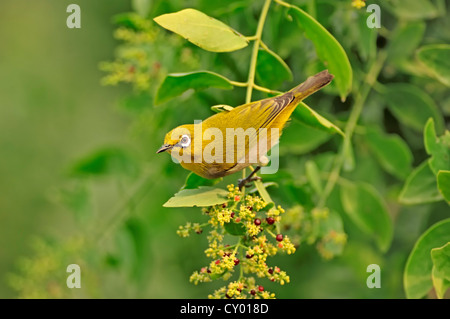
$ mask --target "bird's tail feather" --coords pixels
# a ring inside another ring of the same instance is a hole
[[[330,83],[334,77],[333,75],[328,72],[328,69],[320,72],[315,75],[309,77],[302,83],[290,91],[294,94],[295,99],[298,101],[302,100]]]

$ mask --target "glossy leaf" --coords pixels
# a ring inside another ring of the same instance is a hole
[[[281,85],[284,81],[292,81],[293,77],[292,72],[287,64],[275,53],[271,51],[267,51],[261,48],[258,53],[258,57],[257,61],[256,72],[257,81],[263,86],[270,87],[277,87]]]
[[[303,10],[295,6],[291,6],[289,12],[294,18],[298,24],[304,31],[306,35],[314,44],[318,57],[335,77],[333,82],[336,84],[342,100],[344,100],[351,90],[353,73],[349,60],[346,53],[339,42],[317,21]]]
[[[431,249],[431,257],[433,262],[432,277],[433,284],[437,295],[439,299],[443,299],[444,295],[446,291],[450,286],[450,242],[441,247]]]
[[[408,58],[418,46],[422,40],[425,30],[425,23],[421,21],[415,22],[404,23],[397,27],[395,31],[392,36],[392,38],[389,42],[389,45],[387,49],[388,53],[388,60],[395,63],[399,62]]]
[[[227,232],[231,235],[236,236],[241,236],[245,234],[246,230],[246,229],[242,223],[236,223],[232,221],[228,223],[224,223],[224,227]]]
[[[437,178],[438,188],[440,192],[448,203],[450,203],[450,170],[446,171],[442,170],[438,172]]]
[[[313,150],[330,139],[331,135],[328,133],[318,129],[306,125],[300,122],[293,121],[288,127],[284,129],[280,141],[280,154],[302,154],[307,153]]]
[[[195,72],[187,73],[170,74],[166,77],[158,89],[156,95],[155,104],[160,104],[170,99],[178,96],[190,89],[201,90],[212,87],[223,89],[232,89],[233,87],[229,80],[222,76],[216,73],[207,71],[199,71]]]
[[[390,3],[395,14],[399,17],[406,19],[425,19],[437,17],[439,13],[437,9],[430,0],[409,0],[406,6],[405,2],[400,0],[392,0]]]
[[[405,83],[392,83],[386,86],[386,90],[384,94],[386,102],[390,110],[398,120],[401,123],[421,133],[429,117],[434,119],[439,132],[443,127],[443,119],[438,108],[432,98],[428,94],[418,87],[414,85]]]
[[[431,157],[428,162],[432,171],[436,176],[440,170],[450,170],[450,131],[445,131],[444,135],[437,137],[434,122],[432,119],[429,119],[425,127],[424,132],[424,140],[425,148],[427,152]]]
[[[358,26],[357,30],[358,34],[358,39],[356,44],[363,60],[366,61],[375,57],[376,52],[377,48],[376,46],[377,32],[377,28],[367,28],[367,18],[372,14],[369,12],[362,12],[357,16],[358,22]]]
[[[407,204],[411,205],[434,202],[437,201],[442,200],[442,196],[439,192],[437,188],[436,182],[436,178],[429,166],[427,161],[424,162],[412,171],[412,172],[408,177],[399,196],[399,202],[403,204]]]
[[[374,129],[367,129],[366,139],[370,148],[375,155],[381,166],[388,172],[401,179],[405,179],[408,176],[412,169],[412,164],[413,158],[412,153],[405,141],[397,135],[391,134],[386,134]]]
[[[305,170],[306,176],[308,179],[309,183],[316,193],[320,195],[323,191],[323,187],[322,182],[320,176],[320,172],[315,162],[314,162],[310,160],[305,163]]]
[[[196,189],[184,189],[178,192],[163,205],[165,207],[205,207],[224,203],[228,201],[227,196],[228,192],[225,190],[207,186],[202,186]]]
[[[393,225],[386,206],[380,194],[371,185],[362,183],[346,183],[341,185],[340,191],[342,204],[345,211],[352,220],[360,229],[373,237],[381,251],[386,252],[391,244],[393,233]]]
[[[408,258],[404,273],[404,287],[407,298],[417,299],[425,296],[433,287],[432,274],[433,262],[431,256],[431,249],[441,247],[450,241],[450,219],[446,219],[437,223],[428,229],[417,241]]]
[[[450,63],[449,59],[450,53],[450,44],[434,44],[432,45],[428,45],[421,48],[417,51],[417,56],[420,61],[424,64],[432,75],[441,82],[447,86],[450,86]]]
[[[309,126],[332,134],[337,133],[344,137],[344,134],[341,129],[316,112],[307,105],[305,103],[301,102],[294,111],[292,115],[293,118]]]
[[[203,49],[214,52],[228,52],[237,50],[247,46],[248,42],[243,36],[224,23],[209,16],[195,9],[185,9],[174,13],[164,14],[155,18],[153,20],[163,27],[182,36],[189,41]]]

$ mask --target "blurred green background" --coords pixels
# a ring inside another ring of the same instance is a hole
[[[138,9],[137,1],[102,0],[52,1],[3,0],[0,4],[0,227],[0,297],[65,298],[203,298],[225,283],[217,282],[195,286],[187,280],[192,272],[209,263],[203,252],[207,246],[206,235],[181,239],[175,233],[179,224],[208,220],[196,208],[163,208],[162,204],[181,188],[188,173],[164,155],[153,154],[161,144],[165,133],[175,126],[209,116],[211,104],[240,105],[243,101],[246,91],[239,87],[230,92],[210,89],[195,94],[189,93],[158,107],[153,106],[154,91],[167,73],[211,69],[238,81],[246,81],[250,48],[224,55],[204,52],[181,38],[164,31],[149,19],[149,25],[131,25],[131,29],[149,30],[152,40],[124,47],[128,33],[120,35],[115,30],[133,20],[120,15]],[[394,226],[393,242],[388,252],[383,253],[342,214],[348,239],[343,254],[329,261],[323,259],[313,246],[302,246],[294,256],[277,256],[272,262],[283,267],[291,277],[291,284],[281,287],[269,282],[264,285],[280,298],[403,298],[403,272],[406,260],[416,240],[431,225],[449,214],[446,202],[414,206],[402,206],[395,200],[404,182],[382,172],[361,137],[356,137],[358,144],[355,149],[357,168],[347,176],[373,184],[385,198]],[[380,81],[412,83],[428,90],[438,104],[441,119],[448,125],[450,99],[446,87],[411,71],[415,66],[411,53],[421,43],[448,43],[450,36],[448,15],[410,17],[401,10],[383,11],[384,40],[389,41],[400,27],[423,19],[426,31],[404,59],[387,60]],[[376,33],[360,31],[366,16],[352,7],[349,0],[335,5],[328,1],[318,1],[315,14],[318,20],[331,31],[347,52],[354,69],[355,82],[362,81],[371,55],[376,49]],[[293,69],[293,81],[278,82],[273,89],[286,90],[321,68],[311,44],[295,26],[280,27],[284,12],[273,3],[263,38]],[[261,3],[250,1],[178,1],[154,1],[148,15],[152,18],[163,13],[194,7],[231,25],[244,34],[251,35],[255,30]],[[415,167],[426,158],[421,134],[403,126],[384,107],[385,101],[375,93],[368,101],[362,116],[363,125],[375,126],[400,135],[411,146]],[[339,137],[308,131],[314,138],[283,153],[281,178],[299,179],[306,159],[335,152],[340,142]],[[353,96],[342,104],[335,89],[330,88],[327,97],[311,97],[308,104],[340,125],[347,119]],[[65,286],[67,264],[81,264],[83,289],[70,289]],[[382,266],[382,289],[368,289],[366,266],[374,262]],[[74,1],[81,7],[81,29],[66,28],[67,6]],[[151,74],[151,78],[128,79],[122,68],[128,68],[126,54],[131,61],[146,60],[135,74]],[[283,187],[272,194],[276,201],[288,207],[307,193],[287,195]],[[292,1],[308,10],[314,1]],[[289,145],[298,144],[293,123]],[[330,204],[340,207],[337,193],[332,193]],[[235,182],[236,177],[229,177],[219,185]],[[255,92],[253,99],[264,97],[263,93]],[[104,86],[119,82],[129,82],[124,85]],[[359,45],[367,39],[367,46]]]
[[[73,230],[70,214],[52,201],[52,193],[66,179],[65,172],[69,163],[82,154],[90,151],[103,144],[113,144],[123,141],[127,127],[127,119],[116,112],[114,106],[120,90],[112,90],[99,85],[102,73],[98,68],[99,61],[111,58],[116,44],[112,36],[113,27],[110,16],[130,9],[129,1],[77,1],[82,9],[82,29],[70,29],[66,28],[66,8],[73,1],[56,1],[41,0],[37,1],[1,1],[0,37],[2,49],[0,55],[2,74],[0,81],[0,150],[0,187],[1,191],[0,212],[0,296],[5,297],[15,296],[5,281],[5,274],[12,271],[17,257],[30,254],[30,241],[33,237],[42,235],[61,236]]]

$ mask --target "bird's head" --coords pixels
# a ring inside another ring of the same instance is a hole
[[[156,153],[166,152],[171,153],[171,152],[179,149],[180,153],[187,149],[190,150],[191,148],[194,132],[193,125],[182,125],[167,133],[165,137],[163,145],[158,149]]]

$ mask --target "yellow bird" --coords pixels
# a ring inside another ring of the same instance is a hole
[[[210,179],[221,177],[237,172],[253,164],[258,165],[254,171],[245,179],[239,181],[239,187],[243,187],[248,182],[255,179],[253,176],[262,166],[267,164],[266,153],[277,143],[284,127],[297,105],[305,98],[330,83],[334,76],[326,70],[308,78],[306,81],[282,95],[253,102],[239,106],[227,112],[222,112],[214,115],[201,122],[179,126],[166,134],[163,144],[157,153],[167,151],[183,167],[202,177]]]

